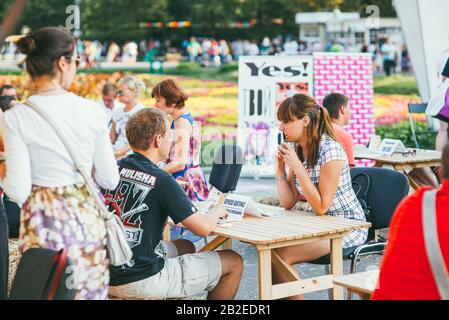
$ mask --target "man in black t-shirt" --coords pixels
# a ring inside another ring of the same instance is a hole
[[[173,177],[158,167],[158,163],[167,159],[170,151],[170,143],[169,124],[165,115],[160,110],[148,108],[140,111],[131,117],[126,126],[126,135],[134,153],[119,161],[120,183],[116,190],[103,190],[106,203],[121,219],[124,225],[128,242],[133,252],[133,257],[130,262],[119,267],[111,267],[110,295],[123,299],[154,299],[181,298],[208,291],[208,299],[233,299],[237,291],[243,268],[243,261],[240,255],[230,250],[210,252],[196,253],[193,244],[184,239],[167,244],[161,240],[164,228],[169,216],[175,224],[182,223],[185,228],[200,236],[207,236],[216,226],[218,219],[227,215],[227,211],[220,206],[208,211],[207,215],[200,214]]]

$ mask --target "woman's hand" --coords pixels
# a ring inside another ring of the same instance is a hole
[[[290,168],[295,172],[302,166],[302,164],[296,152],[289,145],[284,143],[285,144],[280,145],[278,150],[281,155],[283,162]]]
[[[117,160],[120,160],[126,156],[131,149],[129,145],[124,146],[122,149],[118,150],[120,151],[115,152],[115,156]]]
[[[283,159],[283,155],[280,151],[279,148],[274,155],[275,172],[277,176],[284,176],[286,173],[286,167],[285,163]]]

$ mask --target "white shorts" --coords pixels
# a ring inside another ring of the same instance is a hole
[[[216,286],[221,278],[222,270],[220,257],[217,252],[202,252],[167,259],[162,270],[157,274],[149,278],[132,283],[120,286],[110,286],[109,291],[109,295],[122,299],[131,300],[143,300],[179,298],[183,298],[196,295],[203,292],[213,290]]]

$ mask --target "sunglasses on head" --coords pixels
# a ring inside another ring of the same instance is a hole
[[[124,95],[124,91],[118,90],[120,91],[116,91],[116,93],[115,93],[117,97],[119,97]]]

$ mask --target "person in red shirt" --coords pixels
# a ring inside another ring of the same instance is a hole
[[[430,187],[423,187],[403,201],[398,207],[391,222],[386,252],[381,267],[378,285],[372,297],[373,300],[441,300],[431,269],[425,248],[423,231],[422,212],[423,195]],[[449,203],[449,145],[446,145],[443,152],[442,163],[442,174],[443,184],[437,193],[436,202],[438,238],[446,266],[449,266],[449,217],[448,213]]]
[[[323,106],[327,109],[332,120],[333,128],[336,135],[338,141],[342,146],[347,154],[350,168],[355,167],[354,150],[353,136],[346,130],[343,127],[348,125],[351,118],[351,114],[349,106],[349,99],[345,95],[338,93],[331,93],[324,98],[323,102]]]

